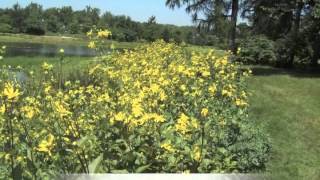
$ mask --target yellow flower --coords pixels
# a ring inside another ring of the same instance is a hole
[[[48,71],[52,69],[53,67],[54,66],[45,62],[42,64],[42,69],[46,71]]]
[[[5,113],[6,109],[6,107],[4,103],[1,107],[0,105],[0,114],[4,115],[3,114]]]
[[[161,115],[159,115],[154,113],[150,115],[153,115],[151,116],[154,120],[155,122],[160,123],[164,122],[165,120],[165,118]]]
[[[231,97],[232,96],[232,92],[225,89],[222,90],[222,95],[224,96]]]
[[[19,155],[16,159],[18,163],[19,162],[23,161],[24,158],[20,156]]]
[[[65,52],[64,49],[61,48],[59,51],[59,53],[63,54]]]
[[[132,106],[132,112],[135,117],[138,117],[142,115],[143,113],[143,109],[140,103],[133,103]]]
[[[47,85],[44,90],[45,94],[49,94],[50,89],[51,91],[51,86],[49,85]]]
[[[162,143],[160,147],[171,153],[175,152],[175,150],[171,144],[170,142],[165,142],[167,143]]]
[[[70,81],[66,81],[65,84],[65,86],[69,87],[70,85],[71,87],[71,82]]]
[[[185,134],[189,131],[188,128],[189,121],[189,117],[187,116],[183,113],[181,113],[179,118],[178,118],[177,122],[175,126],[177,131],[184,135]]]
[[[152,84],[150,88],[150,90],[154,93],[155,93],[159,92],[160,88],[160,86],[156,84]]]
[[[24,114],[26,118],[31,119],[34,117],[37,112],[37,110],[36,109],[29,106],[25,106],[21,108],[21,110]]]
[[[210,88],[208,88],[209,92],[213,95],[215,95],[217,88],[215,84],[212,85],[208,87]]]
[[[244,100],[237,98],[235,102],[236,105],[239,106],[246,106],[247,104]]]
[[[71,112],[66,109],[60,102],[56,101],[55,103],[54,101],[54,107],[56,112],[59,113],[60,117],[63,117],[71,114]]]
[[[117,121],[124,121],[126,117],[124,113],[122,112],[120,112],[118,113],[114,116],[114,119]]]
[[[207,117],[208,113],[208,109],[207,108],[203,108],[201,111],[201,116],[203,117]]]
[[[96,45],[94,41],[90,41],[92,42],[89,42],[88,48],[95,49],[96,47]]]
[[[187,88],[184,84],[180,86],[180,88],[182,91],[186,91],[187,89]]]
[[[196,130],[199,126],[199,124],[197,119],[193,118],[192,118],[191,122],[192,128],[193,126]]]
[[[209,71],[205,71],[201,74],[205,77],[211,76],[210,75],[211,73]]]
[[[99,30],[98,33],[97,37],[98,36],[100,38],[106,38],[110,36],[111,34],[112,33],[108,30]]]
[[[49,156],[51,156],[51,152],[54,146],[53,140],[54,142],[54,136],[51,134],[49,134],[47,139],[46,140],[42,140],[38,146],[37,150],[40,152],[44,152],[49,154]]]
[[[85,34],[89,37],[91,37],[93,33],[92,29]]]
[[[6,160],[10,160],[11,156],[11,154],[7,153],[6,155],[5,153],[4,159]]]
[[[221,64],[224,65],[224,66],[228,64],[228,61],[225,57],[223,60],[222,58]]]
[[[3,93],[3,95],[7,97],[8,100],[13,101],[17,100],[17,99],[21,94],[18,89],[15,89],[13,85],[10,83],[6,83],[5,86]]]
[[[167,99],[167,96],[164,91],[160,91],[160,92],[159,96],[161,101],[163,101]]]
[[[192,154],[192,156],[194,160],[199,162],[201,159],[201,148],[200,150],[199,146],[196,146],[193,151]]]

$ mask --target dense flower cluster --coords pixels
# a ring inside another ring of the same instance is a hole
[[[132,51],[116,52],[102,57],[102,62],[91,66],[86,75],[89,83],[81,83],[81,81],[64,81],[63,86],[59,86],[52,65],[43,63],[41,78],[26,83],[22,86],[10,79],[5,71],[1,71],[0,92],[0,164],[4,164],[4,176],[18,168],[23,168],[22,174],[26,177],[43,176],[57,173],[96,172],[246,172],[262,169],[266,160],[268,147],[265,141],[250,124],[247,113],[248,106],[245,80],[251,73],[247,70],[241,70],[237,64],[230,62],[228,53],[219,54],[213,50],[207,53],[191,52],[174,44],[168,44],[160,41],[140,47]],[[106,37],[110,33],[101,31],[99,37]]]
[[[90,41],[88,45],[88,48],[93,49],[102,48],[98,46],[100,45],[104,44],[105,39],[107,39],[111,37],[112,35],[111,31],[110,31],[106,29],[102,30],[103,29],[98,29],[94,28],[96,29],[92,29],[88,32],[87,33],[87,37],[88,37]],[[101,52],[101,49],[100,50]]]

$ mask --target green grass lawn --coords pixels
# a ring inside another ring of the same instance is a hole
[[[0,42],[22,43],[26,43],[24,42],[31,43],[51,44],[69,44],[86,45],[88,40],[85,39],[80,37],[66,36],[53,36],[55,35],[47,36],[39,36],[23,34],[16,34],[4,33],[0,33]]]
[[[0,67],[3,65],[9,65],[14,68],[15,68],[20,65],[23,69],[30,71],[36,71],[40,69],[42,64],[45,62],[52,64],[56,67],[57,67],[60,59],[59,57],[41,57],[43,56],[35,57],[25,57],[19,56],[17,57],[7,57],[2,60],[0,60]],[[95,62],[95,58],[91,57],[64,57],[63,64],[63,71],[68,73],[73,71],[80,70],[87,66],[90,63]]]
[[[23,34],[18,34],[0,33],[0,41],[2,45],[5,45],[5,43],[32,43],[43,44],[64,45],[74,45],[79,46],[79,45],[83,46],[87,46],[89,40],[84,36],[63,36],[53,35],[39,36]],[[108,45],[114,44],[116,48],[125,49],[131,49],[139,45],[143,44],[144,43],[134,42],[120,42],[108,40],[106,43]]]
[[[263,67],[257,67],[253,69],[255,75],[249,80],[249,88],[252,93],[251,102],[250,114],[255,123],[262,125],[271,138],[272,142],[272,156],[270,161],[267,165],[268,176],[270,174],[271,179],[288,180],[294,179],[299,180],[316,180],[320,179],[320,73],[316,74],[293,72],[271,68]]]

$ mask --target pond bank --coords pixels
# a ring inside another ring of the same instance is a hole
[[[31,43],[42,44],[55,45],[59,46],[66,45],[87,46],[89,40],[84,36],[78,35],[71,36],[73,35],[64,35],[58,36],[60,35],[56,35],[48,36],[50,35],[43,36],[39,36],[22,34],[18,34],[0,33],[0,44],[13,43]],[[136,42],[120,42],[108,40],[106,43],[106,46],[110,46],[113,42],[116,48],[125,49],[131,49],[139,45],[143,44],[144,43]]]

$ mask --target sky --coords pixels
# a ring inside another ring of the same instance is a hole
[[[87,5],[101,9],[101,12],[109,11],[115,15],[123,15],[130,16],[134,20],[142,22],[146,22],[150,16],[155,15],[158,23],[165,24],[173,24],[181,26],[184,25],[192,25],[191,18],[185,11],[183,8],[179,9],[172,10],[165,6],[165,0],[1,0],[0,8],[12,7],[13,4],[18,3],[24,7],[32,2],[40,4],[45,8],[56,7],[68,6],[72,6],[74,10],[80,10],[84,9]]]

